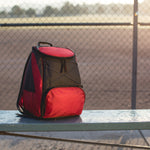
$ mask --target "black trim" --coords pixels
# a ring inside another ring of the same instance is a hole
[[[133,25],[133,24],[129,22],[125,22],[117,23],[118,22],[114,23],[110,22],[111,23],[98,23],[100,22],[96,23],[82,23],[78,22],[80,23],[76,23],[72,22],[74,23],[2,23],[1,22],[0,27],[26,27],[30,26],[28,27],[33,26],[129,26]]]
[[[23,74],[21,83],[19,92],[16,105],[18,110],[23,114],[25,113],[25,112],[24,108],[21,107],[20,109],[19,102],[22,95],[23,88],[24,84],[22,83],[24,83],[24,79],[27,67],[29,63],[30,58],[31,60],[31,54],[33,53],[30,53],[26,62]]]
[[[26,68],[26,73],[24,81],[25,81],[24,84],[24,89],[31,92],[35,92],[34,81],[32,69],[31,59],[30,58],[28,64]]]
[[[150,23],[148,22],[144,22],[146,23],[139,22],[138,24],[141,26],[150,26]]]

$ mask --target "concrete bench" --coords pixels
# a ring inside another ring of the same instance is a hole
[[[73,117],[60,119],[44,120],[39,120],[31,118],[27,118],[16,115],[20,112],[13,110],[8,110],[10,111],[2,110],[0,112],[0,131],[13,132],[36,132],[57,131],[89,131],[120,130],[149,130],[150,128],[150,109],[145,109],[141,110],[84,110],[80,116]]]
[[[30,118],[23,117],[19,116],[19,112],[14,110],[0,110],[0,135],[19,136],[28,138],[32,138],[50,140],[69,142],[76,143],[88,144],[108,146],[115,147],[124,147],[128,148],[145,149],[150,149],[149,143],[146,140],[143,135],[142,135],[144,139],[148,146],[135,145],[121,144],[115,144],[99,142],[95,142],[79,140],[65,139],[56,138],[48,137],[44,137],[31,135],[27,135],[16,133],[11,133],[14,132],[37,132],[58,131],[89,131],[122,130],[150,130],[150,109],[144,109],[142,110],[84,110],[82,114],[83,115],[67,118],[57,119],[45,120],[41,120]]]

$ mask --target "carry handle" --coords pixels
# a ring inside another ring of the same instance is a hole
[[[46,44],[50,46],[54,46],[50,43],[48,42],[38,42],[38,47],[42,46],[40,45],[42,44]]]

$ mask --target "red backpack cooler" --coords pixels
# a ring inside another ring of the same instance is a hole
[[[20,91],[18,96],[17,105],[18,110],[25,115],[31,116],[39,118],[52,118],[72,116],[80,115],[82,112],[85,100],[85,94],[82,88],[80,76],[78,68],[76,61],[75,53],[69,49],[57,47],[53,47],[50,43],[44,42],[39,42],[37,47],[33,47],[31,52],[26,63],[21,84]],[[48,46],[40,46],[45,44]]]

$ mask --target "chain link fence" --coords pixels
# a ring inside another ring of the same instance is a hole
[[[149,34],[150,26],[150,17],[148,17],[150,14],[150,4],[148,0],[144,0],[144,2],[140,4],[139,5],[139,17],[138,38],[138,52],[137,77],[137,107],[144,108],[150,108],[150,75],[149,77],[150,69],[149,70],[150,63],[150,55],[149,46],[150,32]]]
[[[82,1],[78,2],[72,1],[40,1],[40,0],[35,3],[24,1],[16,1],[8,2],[6,1],[0,2],[1,6],[0,11],[0,66],[1,69],[0,74],[0,109],[16,109],[16,102],[20,86],[25,63],[28,56],[31,51],[32,46],[36,46],[39,41],[45,41],[50,42],[55,46],[70,48],[76,52],[83,86],[86,93],[86,101],[84,109],[131,109],[132,81],[133,39],[133,6],[134,0],[130,0],[129,3],[116,3],[112,1],[92,3],[91,1],[86,2]],[[136,99],[137,108],[150,108],[150,104],[149,100],[150,96],[150,87],[149,66],[150,62],[149,57],[149,26],[146,24],[138,26],[138,56],[137,79],[137,101]],[[148,0],[139,1],[139,23],[149,23],[149,14],[150,12]]]

